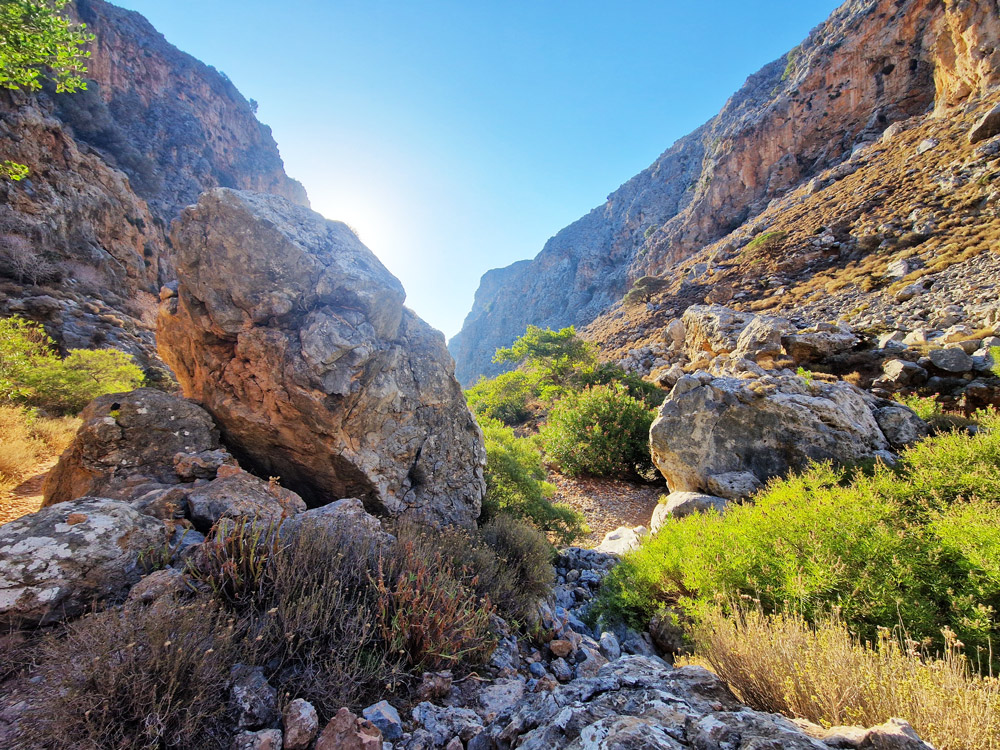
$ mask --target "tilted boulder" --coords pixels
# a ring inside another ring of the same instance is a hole
[[[193,402],[152,389],[139,389],[130,393],[106,395],[95,399],[81,414],[83,423],[73,442],[47,477],[43,489],[44,498],[43,507],[89,495],[130,500],[136,486],[144,482],[169,485],[189,481],[197,475],[201,478],[213,478],[219,465],[233,460],[221,447],[218,432],[210,415]],[[199,470],[193,467],[194,456],[200,457]]]
[[[202,403],[218,422],[231,449],[263,475],[275,475],[315,506],[346,497],[360,497],[370,511],[385,515],[407,515],[435,522],[469,525],[479,516],[485,459],[482,436],[465,403],[443,337],[403,306],[403,287],[347,227],[280,198],[218,188],[203,195],[175,224],[172,239],[177,254],[178,294],[162,303],[157,336],[161,355],[173,369],[186,395]]]
[[[47,625],[83,614],[91,602],[123,596],[140,577],[139,557],[142,552],[163,545],[167,539],[162,521],[137,512],[126,503],[114,499],[88,497],[50,507],[0,526],[0,630]]]
[[[649,433],[652,458],[672,491],[711,492],[718,487],[712,477],[745,471],[762,481],[805,467],[810,460],[830,460],[843,463],[867,459],[890,448],[890,443],[880,428],[874,412],[883,403],[846,382],[806,384],[803,379],[789,374],[756,378],[685,378],[679,381],[663,403]]]

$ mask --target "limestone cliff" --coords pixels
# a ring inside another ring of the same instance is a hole
[[[42,321],[64,347],[117,346],[150,361],[155,356],[152,330],[158,286],[173,278],[172,253],[168,236],[170,222],[205,189],[224,186],[270,192],[307,205],[302,185],[287,177],[270,130],[256,120],[251,106],[224,75],[172,46],[140,15],[98,0],[77,0],[71,10],[96,36],[89,65],[88,90],[74,94],[0,92],[0,131],[2,156],[28,165],[31,175],[21,182],[0,181],[0,314],[19,313]]]
[[[496,371],[490,362],[493,351],[521,333],[527,324],[558,326],[587,324],[619,300],[633,280],[648,273],[672,278],[678,263],[739,227],[748,227],[775,200],[849,158],[856,149],[875,142],[892,123],[931,112],[946,117],[950,109],[981,97],[1000,81],[1000,24],[996,0],[849,0],[798,47],[750,77],[716,117],[666,151],[648,168],[610,195],[605,204],[554,236],[534,260],[507,269],[498,285],[496,271],[488,273],[463,328],[450,344],[463,383]]]

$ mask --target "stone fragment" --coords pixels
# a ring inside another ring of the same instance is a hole
[[[622,526],[606,534],[597,550],[603,553],[622,555],[639,547],[646,530],[642,527],[631,528]]]
[[[947,372],[954,373],[963,373],[973,371],[974,365],[971,357],[960,348],[954,347],[931,350],[929,354],[930,359],[934,366]]]
[[[712,475],[708,477],[706,484],[707,491],[712,495],[729,500],[738,500],[748,498],[763,488],[763,483],[751,472],[741,471]]]
[[[398,711],[386,701],[382,700],[364,709],[362,713],[363,717],[377,727],[380,731],[384,740],[392,742],[401,738],[403,734],[402,722]]]
[[[732,472],[749,472],[761,480],[786,475],[789,470],[803,468],[811,461],[831,460],[843,464],[866,459],[889,446],[873,415],[877,400],[847,382],[815,382],[810,389],[799,377],[782,375],[747,381],[734,378],[718,378],[679,393],[680,382],[662,404],[649,433],[653,460],[673,491],[707,492],[709,477]]]
[[[167,539],[163,524],[156,519],[139,513],[123,501],[86,497],[46,508],[0,526],[0,630],[50,625],[82,614],[92,602],[118,598],[140,579],[139,555],[147,550],[165,544]]]
[[[289,746],[287,744],[283,746],[283,739],[282,732],[277,729],[265,729],[254,732],[242,731],[235,736],[230,746],[231,750],[284,750],[288,750]]]
[[[237,663],[231,670],[231,678],[230,707],[236,719],[237,725],[240,729],[255,729],[269,727],[277,722],[279,717],[277,690],[268,683],[262,668]]]
[[[284,750],[306,750],[318,733],[319,723],[317,711],[312,704],[302,698],[295,698],[285,708],[282,719],[284,730]]]
[[[414,707],[412,714],[413,720],[432,735],[436,748],[443,746],[456,737],[466,743],[482,732],[484,728],[478,715],[470,709],[458,707],[444,707],[435,705],[428,702],[423,702]]]
[[[900,359],[886,360],[882,365],[883,373],[882,380],[895,387],[918,387],[927,382],[928,374],[924,368],[915,363]]]
[[[892,405],[875,410],[876,421],[889,442],[892,448],[900,450],[922,439],[928,435],[928,425],[910,409],[902,405]]]
[[[296,494],[279,486],[268,483],[248,473],[244,472],[233,476],[214,480],[189,492],[186,497],[191,521],[205,531],[221,518],[272,519],[276,522],[280,519],[306,510],[305,502]]]
[[[568,640],[554,639],[548,645],[552,654],[558,658],[563,658],[569,656],[574,647]]]
[[[383,746],[381,733],[377,727],[369,721],[355,716],[348,708],[342,707],[325,727],[316,741],[314,750],[382,750]]]
[[[662,504],[673,518],[681,518],[694,513],[703,513],[712,510],[722,513],[730,503],[724,498],[696,492],[680,491],[670,492]]]
[[[614,633],[607,631],[601,634],[599,642],[601,653],[610,661],[617,659],[621,656],[621,648],[618,640]]]
[[[453,363],[441,336],[403,306],[403,287],[347,227],[279,197],[220,188],[207,192],[175,222],[171,240],[177,252],[178,298],[161,304],[157,339],[162,358],[172,367],[185,393],[199,401],[215,417],[232,447],[262,476],[276,476],[314,507],[346,497],[361,498],[369,512],[471,526],[478,515],[485,488],[483,439],[453,373]]]
[[[1000,134],[1000,103],[980,118],[970,130],[968,136],[970,144],[974,144],[994,136]]]

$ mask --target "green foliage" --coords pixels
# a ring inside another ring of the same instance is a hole
[[[927,397],[922,397],[915,393],[907,394],[894,394],[894,399],[913,410],[922,420],[929,421],[944,414],[941,404],[933,396]]]
[[[597,611],[641,624],[664,605],[678,604],[692,614],[716,601],[750,597],[758,600],[767,613],[789,608],[810,618],[828,606],[836,606],[851,629],[872,640],[879,627],[891,628],[902,623],[914,638],[939,638],[942,627],[950,627],[970,647],[985,646],[1000,633],[1000,416],[995,411],[979,414],[985,428],[975,436],[952,431],[920,442],[903,453],[900,467],[894,470],[878,465],[871,474],[851,474],[824,464],[772,484],[750,505],[733,506],[724,516],[712,513],[668,521],[655,537],[616,568],[603,586]]]
[[[54,343],[40,324],[14,317],[0,320],[0,401],[25,403],[63,414],[77,413],[93,399],[103,394],[130,391],[142,385],[145,376],[130,355],[116,350],[71,350],[63,360],[54,352]]]
[[[0,88],[40,90],[42,71],[48,69],[59,93],[86,89],[86,83],[81,76],[87,72],[86,61],[91,54],[81,48],[95,38],[85,31],[85,24],[76,24],[59,14],[69,0],[4,0],[0,5]]]
[[[799,366],[796,371],[796,374],[805,381],[806,386],[808,387],[812,385],[814,380],[814,375],[812,371],[808,370],[802,366]]]
[[[741,253],[741,257],[748,259],[755,257],[768,256],[775,254],[782,246],[788,234],[783,231],[774,231],[763,233],[758,235],[746,245]]]
[[[86,62],[91,54],[82,48],[94,38],[86,32],[84,24],[74,24],[60,14],[69,0],[3,0],[0,4],[0,88],[36,90],[40,88],[43,71],[47,70],[58,92],[72,92],[87,88],[82,76],[87,71]],[[14,181],[24,179],[28,173],[27,166],[4,159],[0,164],[0,175]]]
[[[518,369],[498,376],[492,379],[481,377],[475,386],[465,391],[467,401],[472,411],[481,418],[498,420],[508,425],[517,425],[527,420],[532,415],[528,405],[529,400],[537,396],[538,392],[536,379]]]
[[[52,348],[54,344],[41,325],[15,316],[0,320],[0,401],[7,402],[22,401],[31,394],[25,379],[36,363],[54,358]]]
[[[989,349],[989,353],[993,363],[992,372],[996,377],[1000,377],[1000,346],[994,346]]]
[[[498,348],[492,360],[496,363],[510,363],[523,366],[527,371],[536,373],[543,381],[558,385],[565,384],[568,376],[576,369],[595,360],[592,346],[575,335],[575,327],[570,326],[557,331],[529,325],[524,335],[515,340],[509,348]]]
[[[655,415],[654,411],[632,396],[624,385],[616,383],[608,386],[595,386],[580,392],[571,392],[555,403],[549,414],[548,423],[541,429],[541,438],[547,456],[560,466],[563,472],[570,475],[586,475],[612,477],[649,477],[653,472],[648,445],[648,432]]]
[[[2,160],[0,163],[0,177],[5,177],[13,181],[20,181],[28,176],[29,170],[27,166],[10,160]]]
[[[564,544],[587,532],[582,516],[569,506],[550,502],[555,488],[544,480],[546,476],[539,452],[531,439],[516,437],[511,429],[494,420],[484,419],[480,423],[484,433],[487,453],[486,488],[481,520],[487,522],[503,513],[529,521],[540,529],[553,534]]]

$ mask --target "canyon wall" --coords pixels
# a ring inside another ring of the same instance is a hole
[[[876,141],[891,123],[936,110],[940,114],[985,92],[1000,81],[998,5],[994,0],[851,0],[840,7],[797,48],[753,74],[713,120],[677,142],[645,170],[610,195],[606,203],[552,237],[536,258],[486,275],[461,332],[450,343],[460,380],[468,385],[480,375],[499,372],[491,360],[495,348],[507,345],[530,324],[555,327],[587,324],[620,299],[635,279],[648,274],[670,277],[675,265],[706,245],[753,221],[772,201],[849,157],[855,148]]]
[[[286,175],[269,128],[256,120],[253,107],[223,74],[173,47],[140,15],[98,0],[77,0],[70,11],[94,33],[86,92],[56,94],[50,86],[36,93],[0,91],[0,157],[28,165],[30,175],[20,182],[0,181],[0,315],[17,313],[40,321],[64,348],[114,346],[137,355],[144,364],[155,364],[153,333],[158,287],[173,279],[173,255],[168,236],[170,222],[205,189],[222,186],[272,193],[307,206],[304,188]]]

